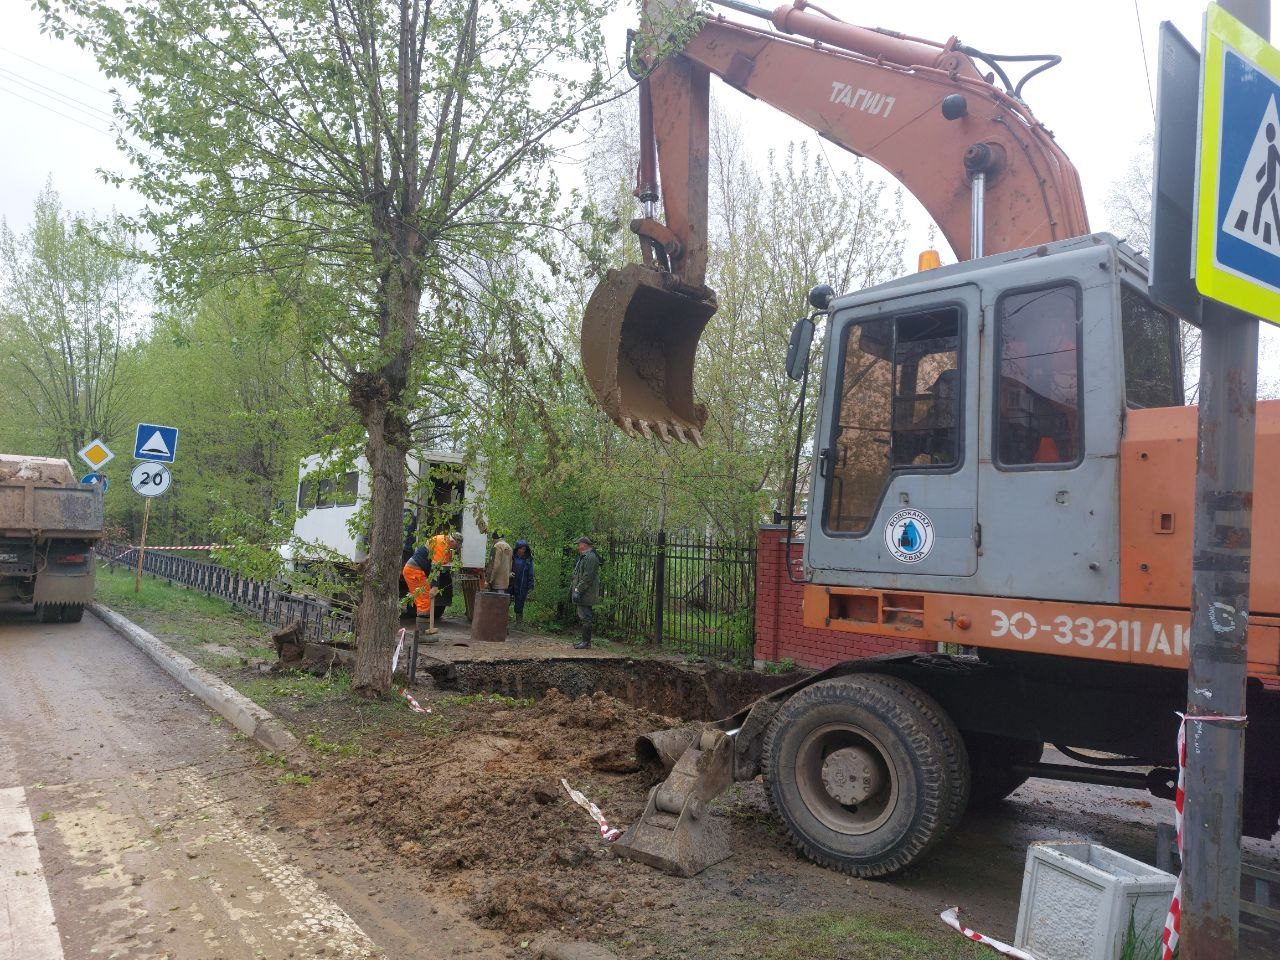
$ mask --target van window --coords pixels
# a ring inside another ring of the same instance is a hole
[[[997,464],[1006,467],[1063,467],[1077,464],[1083,454],[1079,389],[1080,371],[1080,294],[1074,283],[1053,286],[1005,293],[997,302],[998,376],[995,435]]]
[[[299,512],[306,512],[314,507],[315,489],[315,485],[313,479],[309,477],[304,477],[300,482],[299,487],[297,508]]]
[[[358,471],[348,471],[338,481],[331,477],[317,477],[313,475],[303,479],[299,487],[298,510],[304,512],[311,509],[335,506],[350,506],[357,503],[359,476]]]
[[[336,491],[335,496],[337,505],[344,506],[350,506],[356,504],[358,497],[358,488],[359,476],[357,471],[350,471],[344,475],[341,485]]]
[[[825,519],[826,530],[861,534],[867,530],[893,473],[953,469],[960,461],[961,386],[960,367],[961,310],[954,305],[940,308],[868,321],[850,326],[844,345],[840,393],[837,399],[835,435],[829,449],[827,469],[830,473]]]
[[[1129,408],[1144,408],[1180,406],[1185,402],[1178,320],[1161,310],[1135,289],[1124,285],[1121,294],[1121,309],[1124,358],[1126,403]]]

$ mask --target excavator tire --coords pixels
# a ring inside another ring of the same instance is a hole
[[[38,603],[35,607],[35,612],[38,622],[43,623],[54,623],[60,621],[60,609],[57,604],[43,603]]]
[[[963,739],[954,723],[934,700],[912,684],[885,675],[855,674],[821,681],[798,692],[781,707],[771,724],[763,745],[764,772],[770,804],[799,851],[821,865],[863,878],[886,876],[912,865],[954,828],[967,807],[970,782],[969,762]]]
[[[77,623],[81,621],[83,616],[83,604],[77,603],[65,605],[62,611],[62,621],[68,623]]]
[[[1027,776],[1015,773],[1010,767],[1014,762],[1035,763],[1042,758],[1044,744],[1029,740],[981,735],[965,735],[965,742],[970,760],[971,774],[970,807],[976,808],[993,805],[1005,799],[1028,780]]]

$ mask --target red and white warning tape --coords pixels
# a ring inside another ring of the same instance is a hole
[[[149,551],[196,551],[218,549],[230,549],[233,545],[225,544],[185,545],[180,546],[168,545],[160,545],[160,546],[148,544],[145,549]],[[133,549],[138,549],[137,545],[133,545]]]
[[[568,795],[574,802],[588,812],[598,825],[602,840],[607,843],[612,843],[620,836],[623,831],[617,828],[611,827],[597,806],[580,792],[570,786],[566,780],[562,778],[560,782]]]
[[[1186,740],[1186,727],[1188,720],[1199,723],[1212,722],[1245,724],[1248,718],[1244,716],[1191,715],[1179,713],[1181,719],[1177,737],[1178,774],[1175,796],[1175,822],[1178,854],[1181,858],[1183,850],[1183,832],[1185,797]],[[1182,883],[1181,870],[1175,884],[1172,900],[1165,922],[1162,939],[1162,960],[1172,960],[1177,947],[1180,935]]]
[[[940,916],[944,923],[956,930],[968,939],[988,946],[1000,953],[1018,960],[1038,960],[1035,956],[1020,949],[971,930],[960,923],[958,907],[953,907],[942,912]]]
[[[432,714],[431,708],[423,708],[409,692],[407,687],[402,687],[399,691],[411,710],[420,714]],[[396,646],[392,660],[392,673],[394,674],[405,644],[407,628],[401,628],[398,634]]]
[[[400,690],[401,695],[405,698],[410,709],[416,713],[423,714],[432,714],[431,708],[423,708],[410,693],[406,687]]]
[[[398,634],[396,647],[393,655],[391,667],[393,676],[397,668],[398,662],[404,646],[407,628],[401,628]]]

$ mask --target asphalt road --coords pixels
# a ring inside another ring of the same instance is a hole
[[[19,608],[0,607],[0,960],[78,960],[82,958],[174,958],[198,960],[267,960],[321,957],[364,958],[452,956],[464,942],[473,955],[486,956],[485,944],[470,925],[436,908],[405,911],[396,894],[409,888],[392,870],[370,878],[368,869],[339,861],[321,862],[262,815],[279,770],[260,763],[258,748],[233,733],[125,641],[87,613],[81,625],[38,624]]]

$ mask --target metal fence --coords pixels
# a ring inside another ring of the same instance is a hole
[[[708,537],[674,535],[661,531],[655,534],[626,535],[610,534],[600,538],[595,547],[602,557],[601,580],[604,595],[596,609],[596,623],[603,634],[633,642],[645,642],[718,660],[751,661],[754,642],[756,543],[720,543]],[[565,562],[571,564],[577,559],[570,553]]]
[[[348,644],[352,642],[354,626],[350,613],[322,599],[294,594],[278,586],[240,575],[216,564],[147,551],[143,558],[143,572],[173,584],[180,584],[208,595],[221,597],[253,614],[267,624],[281,626],[297,621],[301,623],[305,640],[313,643]],[[96,548],[98,556],[109,564],[137,570],[138,548],[100,540]]]

